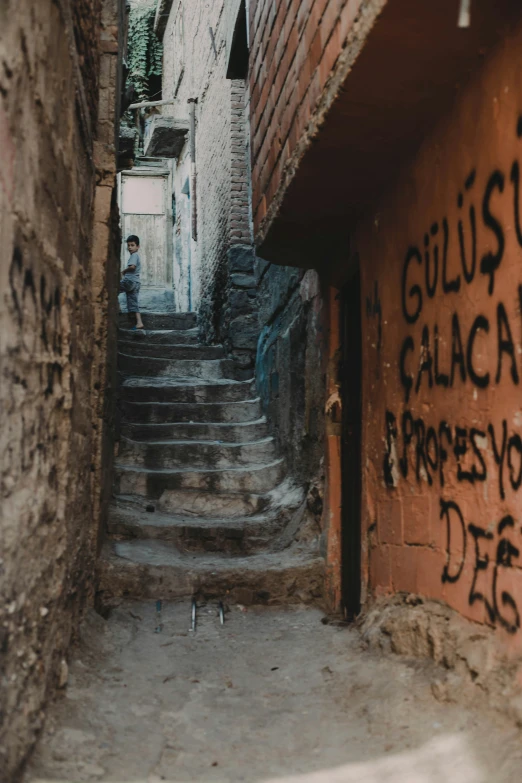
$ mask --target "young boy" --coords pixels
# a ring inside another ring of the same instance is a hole
[[[144,327],[139,309],[138,298],[140,287],[140,279],[141,263],[139,253],[139,237],[135,235],[130,235],[127,239],[127,246],[130,256],[126,267],[123,271],[123,275],[119,285],[119,293],[126,293],[127,299],[127,309],[129,313],[135,313],[136,317],[136,324],[133,328],[133,330],[143,329]]]

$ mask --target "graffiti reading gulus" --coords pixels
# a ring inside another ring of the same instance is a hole
[[[521,378],[516,356],[522,352],[522,346],[516,346],[514,336],[520,333],[520,323],[514,324],[501,300],[493,303],[494,317],[488,318],[483,312],[476,313],[470,329],[464,332],[457,310],[451,314],[447,327],[451,351],[449,360],[443,368],[440,355],[441,335],[440,324],[423,324],[419,344],[410,333],[403,340],[398,357],[399,374],[405,408],[398,414],[387,410],[385,416],[386,445],[383,468],[386,486],[395,488],[400,477],[439,486],[440,520],[446,529],[446,563],[441,574],[442,582],[452,584],[462,579],[466,558],[472,557],[473,569],[468,604],[483,603],[489,620],[513,634],[520,630],[520,614],[515,598],[506,588],[510,569],[522,565],[516,539],[522,532],[520,525],[509,513],[484,528],[465,518],[457,501],[444,497],[450,474],[457,484],[480,485],[493,477],[500,501],[506,501],[506,491],[518,492],[522,484],[522,437],[504,420],[467,428],[444,420],[429,422],[413,414],[408,406],[421,390],[462,386],[484,390],[492,383],[519,386]],[[401,280],[401,310],[406,323],[411,327],[421,319],[425,304],[437,294],[457,294],[478,280],[486,278],[488,296],[493,298],[506,247],[504,226],[492,208],[493,197],[511,200],[516,241],[522,249],[522,224],[520,197],[520,163],[515,159],[509,173],[496,169],[489,174],[483,191],[478,193],[476,169],[470,172],[457,196],[458,217],[456,227],[451,227],[446,217],[433,223],[425,233],[421,245],[411,245],[405,254]],[[476,362],[476,339],[483,332],[494,351],[494,359],[487,371]],[[490,234],[493,248],[481,254],[477,245],[477,226],[479,219]],[[448,251],[454,231],[460,262],[458,273],[448,274]],[[519,319],[522,314],[522,283],[514,286]],[[517,136],[522,139],[522,120],[520,116],[517,125]],[[494,458],[488,463],[484,455],[487,450]]]

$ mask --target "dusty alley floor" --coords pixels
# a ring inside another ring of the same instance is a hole
[[[431,683],[438,673],[431,663],[412,662],[365,652],[355,630],[321,625],[321,613],[312,609],[249,610],[246,614],[234,606],[222,628],[213,606],[199,611],[200,623],[195,635],[190,632],[190,607],[187,603],[164,605],[162,613],[163,631],[157,634],[155,604],[122,604],[107,622],[92,613],[85,625],[64,697],[52,708],[46,728],[24,782],[97,780],[136,783],[167,781],[262,781],[290,777],[303,783],[319,781],[378,783],[497,783],[521,781],[522,734],[496,714],[439,704],[431,695]]]

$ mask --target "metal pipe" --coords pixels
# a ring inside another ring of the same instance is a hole
[[[146,108],[151,107],[167,105],[172,105],[177,102],[171,99],[169,100],[151,101],[147,101],[136,103],[131,104],[128,108],[129,110],[134,109]]]
[[[197,184],[196,161],[196,151],[195,134],[196,130],[195,115],[195,111],[197,102],[197,98],[188,99],[189,109],[190,144],[191,174],[191,181],[190,194],[192,210],[192,239],[197,242]]]

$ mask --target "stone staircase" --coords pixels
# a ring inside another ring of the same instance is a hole
[[[286,479],[284,461],[277,456],[252,380],[227,379],[227,366],[222,347],[199,345],[195,314],[144,313],[145,332],[134,332],[128,328],[125,315],[121,315],[118,346],[120,431],[118,451],[115,460],[114,495],[108,521],[108,536],[100,562],[99,587],[102,603],[118,597],[169,599],[193,596],[197,598],[220,598],[245,604],[311,602],[321,599],[324,565],[314,542],[298,540],[307,508],[303,490]]]

